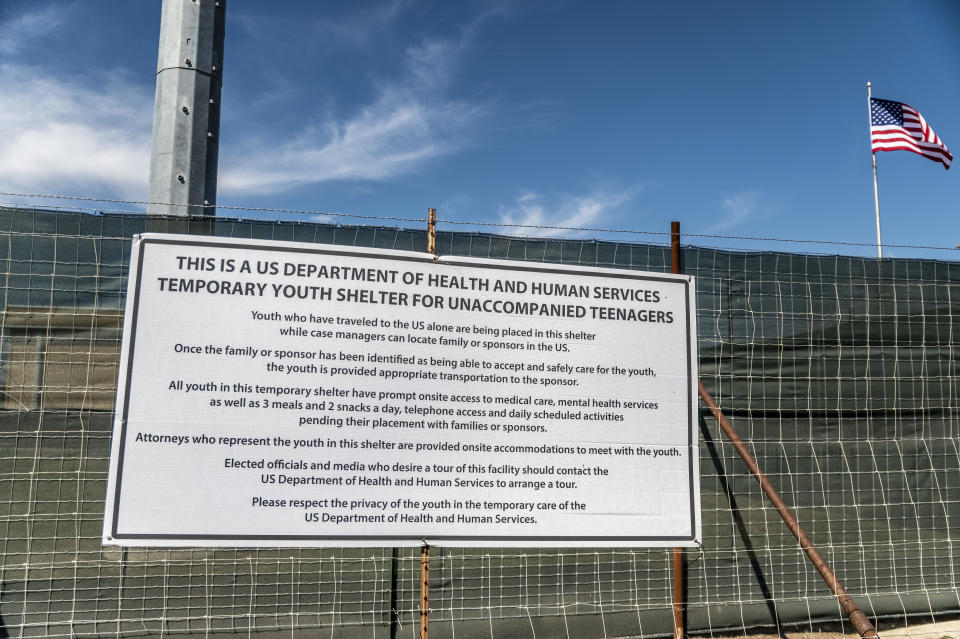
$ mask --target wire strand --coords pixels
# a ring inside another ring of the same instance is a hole
[[[216,204],[191,204],[152,202],[137,200],[131,200],[43,194],[27,194],[7,192],[0,192],[0,196],[26,198],[58,199],[72,201],[99,202],[148,206],[174,206],[198,208],[274,213],[283,213],[314,216],[341,217],[348,217],[364,219],[411,222],[426,222],[427,218],[412,218],[393,216],[377,216],[349,213],[279,208],[271,208]],[[124,210],[114,210],[110,212],[137,213],[143,212]],[[84,210],[105,211],[101,208],[88,208]]]
[[[82,196],[29,193],[0,192],[0,196],[23,198],[57,199],[70,201],[99,202],[147,206],[174,206],[268,213],[277,213],[311,216],[344,217],[369,220],[426,223],[427,217],[376,216],[351,213],[282,208],[273,208],[220,204],[190,205],[178,203],[168,203]],[[561,231],[657,236],[669,236],[671,232],[599,227],[586,227],[477,221],[467,221],[437,218],[437,223],[459,226],[510,228],[538,230]],[[875,247],[877,243],[833,240],[786,238],[779,237],[693,233],[684,232],[682,237],[757,242],[778,242],[798,244],[858,247]],[[960,246],[948,247],[942,246],[882,243],[881,247],[921,250],[946,251],[959,251]],[[118,213],[141,213],[138,211],[114,210],[107,211],[99,208],[72,207],[81,210]],[[10,203],[2,204],[11,207]]]

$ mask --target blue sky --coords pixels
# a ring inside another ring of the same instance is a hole
[[[872,80],[875,96],[913,104],[955,154],[960,150],[960,3],[950,0],[847,2],[428,2],[404,1],[331,3],[229,0],[227,18],[218,202],[229,205],[417,218],[434,206],[441,220],[665,231],[677,219],[687,233],[870,243],[874,241],[873,199],[865,84]],[[0,191],[143,200],[146,196],[160,2],[3,0],[0,4]],[[878,154],[884,243],[952,247],[960,241],[960,173],[905,151]],[[871,246],[799,245],[714,238],[687,238],[696,245],[874,255]],[[887,248],[884,255],[957,259],[958,252]],[[455,227],[524,235],[556,235],[557,231],[533,228]],[[649,236],[567,231],[564,236],[650,240]],[[356,223],[355,218],[319,216],[314,219]]]

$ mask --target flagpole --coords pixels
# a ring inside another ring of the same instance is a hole
[[[882,252],[881,229],[879,207],[877,169],[876,155],[872,148],[872,139],[871,141],[871,152],[873,172],[873,181],[874,191],[877,246],[877,255],[878,259],[883,257]],[[872,126],[871,83],[867,81],[868,101],[868,132]]]

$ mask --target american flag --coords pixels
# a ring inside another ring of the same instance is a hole
[[[949,169],[952,161],[952,155],[918,111],[909,105],[894,101],[870,98],[871,122],[871,139],[873,152],[903,150],[914,152],[944,165],[945,169]]]

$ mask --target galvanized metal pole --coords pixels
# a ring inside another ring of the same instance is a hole
[[[875,216],[877,244],[877,255],[878,259],[882,258],[882,247],[881,228],[879,206],[877,169],[876,154],[871,148],[871,152],[873,173],[873,181],[875,201]],[[868,103],[868,131],[872,131],[872,98],[871,83],[867,81]],[[872,132],[871,134],[871,146],[872,148]]]
[[[163,0],[159,46],[152,147],[147,212],[170,215],[215,215],[221,89],[225,26],[226,0]]]

